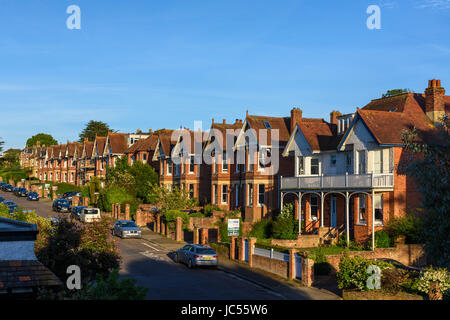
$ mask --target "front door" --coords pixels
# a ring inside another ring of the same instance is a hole
[[[336,209],[337,205],[336,196],[332,196],[331,199],[331,208],[330,217],[331,215],[330,222],[330,226],[334,228],[337,226],[336,217]]]

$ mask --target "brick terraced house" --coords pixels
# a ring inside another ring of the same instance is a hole
[[[332,112],[330,124],[309,124],[298,120],[282,156],[295,159],[295,168],[290,174],[281,178],[280,192],[282,204],[285,197],[295,195],[296,213],[305,224],[307,233],[317,233],[322,228],[344,230],[348,238],[353,238],[358,242],[366,242],[392,218],[402,216],[408,211],[420,207],[420,195],[412,178],[401,173],[399,169],[402,161],[408,157],[401,138],[403,131],[414,127],[420,132],[418,141],[426,141],[433,138],[435,131],[435,122],[445,114],[449,114],[450,104],[450,97],[446,96],[439,80],[431,80],[425,94],[409,93],[374,100],[354,114],[341,116]]]

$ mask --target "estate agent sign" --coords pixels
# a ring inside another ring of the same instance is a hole
[[[228,236],[239,236],[239,230],[240,220],[238,219],[228,219]]]

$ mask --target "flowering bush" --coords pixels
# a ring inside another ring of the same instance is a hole
[[[430,290],[430,284],[434,283],[438,284],[442,293],[448,296],[450,293],[450,273],[444,269],[434,269],[430,267],[430,268],[424,271],[421,275],[418,282],[418,290],[423,293],[428,294]]]
[[[339,270],[336,275],[337,277],[338,285],[340,289],[351,289],[368,290],[367,285],[367,279],[372,275],[367,272],[369,266],[374,265],[379,267],[382,272],[385,269],[394,267],[390,264],[382,261],[371,260],[360,256],[350,257],[346,254],[341,260],[339,266]]]

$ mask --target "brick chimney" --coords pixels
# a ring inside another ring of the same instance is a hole
[[[332,124],[336,124],[337,126],[338,120],[338,116],[342,115],[339,111],[335,110],[333,110],[330,114],[330,123]]]
[[[425,91],[425,109],[426,115],[430,118],[433,123],[437,123],[445,114],[445,101],[444,103],[445,89],[441,85],[441,81],[434,79],[429,81],[428,87]]]
[[[88,143],[88,138],[86,136],[84,139],[85,144],[87,141]]]
[[[299,108],[294,108],[291,110],[291,114],[290,121],[291,119],[290,126],[290,131],[292,132],[296,124],[297,123],[301,121],[302,117],[302,110]]]

